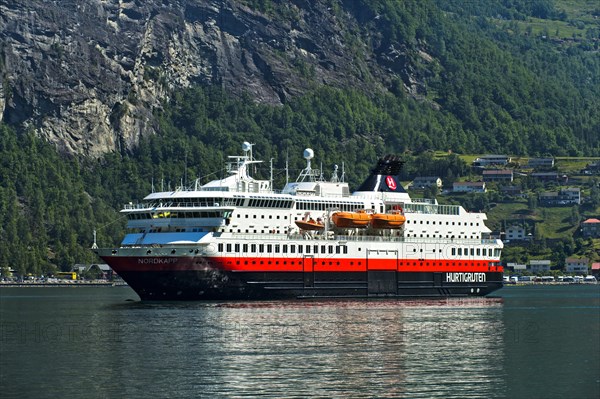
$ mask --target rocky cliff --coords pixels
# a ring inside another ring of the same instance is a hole
[[[176,90],[196,84],[217,84],[235,94],[249,93],[257,102],[278,104],[317,85],[351,86],[368,90],[386,90],[394,80],[400,81],[407,92],[417,95],[421,87],[411,65],[412,56],[407,49],[382,44],[375,30],[370,32],[362,28],[366,20],[378,16],[365,14],[350,1],[329,8],[326,1],[297,0],[279,3],[277,13],[249,8],[243,1],[223,0],[33,0],[5,0],[0,3],[0,118],[12,125],[33,129],[66,153],[96,156],[108,151],[132,149],[141,135],[156,132],[152,112]],[[426,54],[421,53],[421,59],[431,62]]]

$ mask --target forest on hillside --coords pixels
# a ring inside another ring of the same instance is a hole
[[[254,104],[251,97],[235,99],[218,87],[196,87],[178,92],[157,112],[159,133],[142,139],[136,151],[109,154],[99,159],[63,158],[54,147],[43,141],[29,129],[0,124],[0,268],[12,267],[19,273],[46,274],[69,269],[75,264],[98,261],[89,249],[96,229],[100,247],[118,244],[126,224],[117,212],[126,202],[139,200],[154,188],[173,188],[199,178],[202,183],[221,176],[226,155],[239,155],[242,141],[255,143],[255,156],[267,162],[256,173],[264,178],[268,177],[268,160],[273,159],[277,187],[285,181],[284,167],[287,161],[292,180],[303,166],[302,149],[311,147],[327,178],[335,165],[344,165],[347,181],[356,188],[379,156],[390,153],[401,154],[406,162],[401,178],[406,181],[418,175],[437,175],[450,182],[471,172],[456,153],[502,153],[522,155],[600,156],[600,58],[598,54],[599,29],[592,25],[583,36],[562,44],[519,26],[532,18],[569,24],[569,13],[550,1],[483,1],[461,7],[462,2],[361,0],[333,2],[335,12],[361,10],[365,31],[375,29],[367,24],[377,22],[380,35],[371,40],[426,50],[426,56],[416,51],[410,54],[425,83],[422,96],[407,96],[400,80],[393,81],[389,93],[364,93],[355,90],[321,86],[280,106]],[[246,0],[249,5],[277,14],[278,2]],[[436,149],[452,155],[437,159],[431,153]]]

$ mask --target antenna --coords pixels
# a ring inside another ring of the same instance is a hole
[[[93,232],[93,243],[91,248],[93,249],[97,249],[98,248],[97,243],[97,238],[96,229],[94,229]]]
[[[288,160],[289,154],[287,150],[286,151],[286,162],[285,166],[286,176],[286,186],[289,182],[289,158]]]
[[[322,161],[320,164],[320,174],[319,179],[320,181],[324,181],[323,168]]]
[[[184,180],[183,184],[182,182],[182,188],[184,182],[185,183],[185,186],[187,186],[187,148],[185,152],[184,170]]]
[[[332,175],[331,182],[337,183],[339,181],[338,176],[338,164],[334,165],[334,170]]]
[[[272,191],[273,187],[273,159],[275,158],[270,158],[270,188]]]

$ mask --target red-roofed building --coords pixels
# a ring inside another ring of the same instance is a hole
[[[600,278],[600,263],[596,262],[598,263],[592,263],[591,268],[591,274],[595,276],[597,279]]]
[[[600,219],[590,218],[581,223],[581,227],[582,235],[585,237],[593,237],[597,238],[600,237]]]

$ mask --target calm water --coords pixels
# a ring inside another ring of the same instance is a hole
[[[78,288],[0,288],[0,391],[2,398],[143,397],[287,397],[534,398],[600,398],[600,286],[535,286],[531,287],[507,287],[498,292],[499,298],[464,300],[272,302],[186,303],[141,303],[128,287]]]

